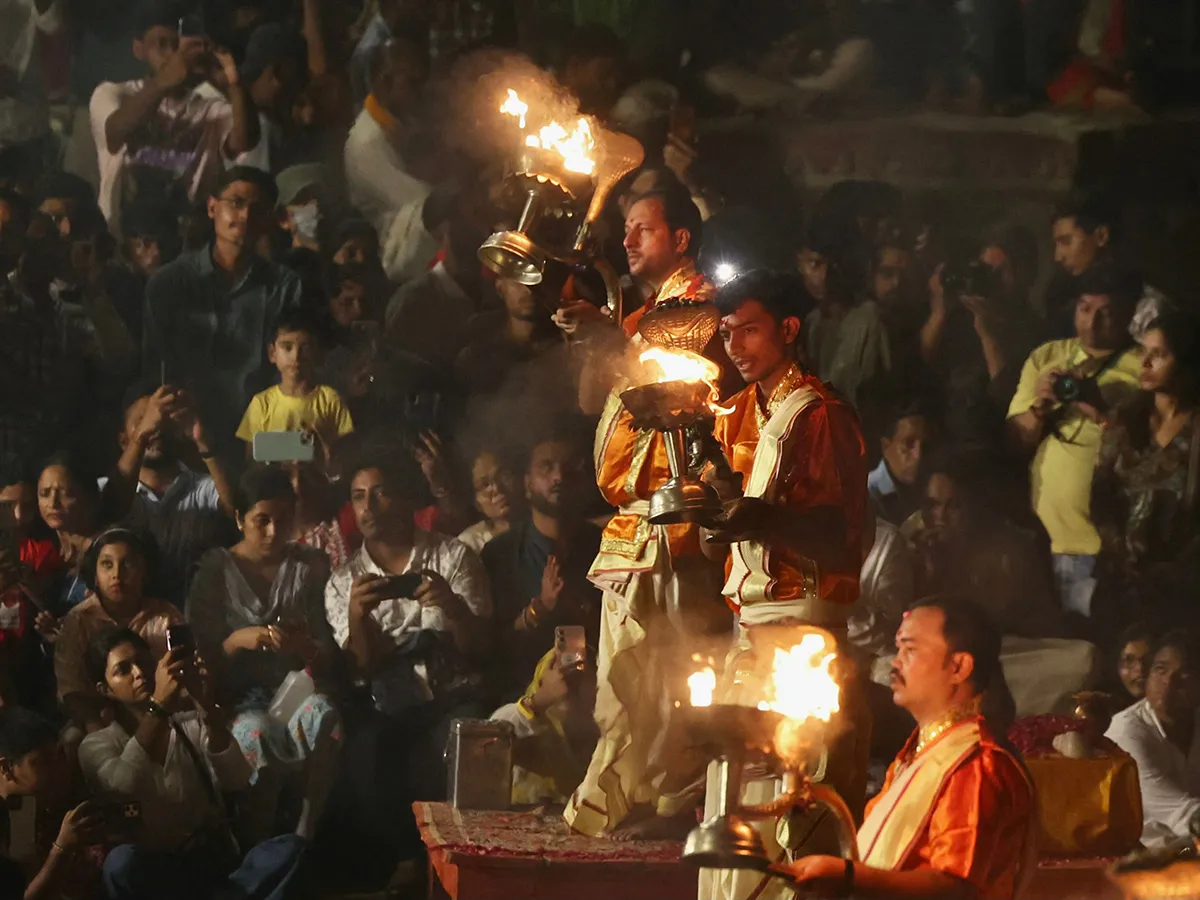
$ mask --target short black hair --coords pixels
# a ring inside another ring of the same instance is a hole
[[[97,633],[87,646],[84,657],[85,669],[90,685],[105,683],[109,653],[115,648],[125,644],[133,644],[140,652],[151,653],[150,647],[143,637],[131,629],[110,626]]]
[[[135,35],[137,39],[141,40],[149,30],[155,27],[164,27],[173,30],[177,29],[179,19],[188,12],[191,4],[187,4],[178,0],[142,0],[135,22]]]
[[[1118,654],[1127,644],[1138,641],[1145,641],[1151,648],[1155,643],[1155,632],[1148,622],[1138,621],[1127,626],[1120,632],[1116,645]]]
[[[796,274],[777,272],[766,269],[755,269],[738,275],[721,287],[716,296],[715,302],[718,310],[722,316],[730,315],[750,300],[757,300],[779,325],[787,318],[796,317],[802,322],[811,310],[812,304],[801,278]]]
[[[268,332],[270,343],[274,343],[282,333],[301,333],[306,334],[315,339],[323,346],[327,343],[326,327],[317,313],[303,306],[299,306],[283,310],[273,321]]]
[[[1143,280],[1134,273],[1122,270],[1106,262],[1101,262],[1092,266],[1079,278],[1077,296],[1081,297],[1086,295],[1107,296],[1118,309],[1125,314],[1132,315],[1143,293]]]
[[[1054,222],[1069,218],[1074,220],[1076,225],[1086,232],[1093,233],[1101,227],[1108,227],[1111,237],[1115,236],[1119,223],[1119,217],[1116,209],[1102,192],[1082,190],[1073,193],[1056,207],[1052,218]]]
[[[672,179],[659,184],[650,190],[630,198],[629,207],[644,200],[655,199],[661,203],[665,221],[672,232],[686,228],[690,236],[685,255],[694,258],[699,254],[703,233],[703,222],[701,214],[686,187]]]
[[[246,46],[244,58],[239,68],[239,76],[243,84],[247,85],[255,81],[271,66],[278,71],[279,65],[290,60],[297,64],[299,73],[306,74],[307,41],[296,28],[277,22],[266,22],[253,31]]]
[[[96,193],[89,182],[79,176],[66,172],[48,172],[37,184],[36,201],[39,206],[48,198],[63,198],[85,206],[91,206],[97,204]]]
[[[278,200],[278,188],[274,178],[267,172],[252,166],[238,165],[225,170],[221,175],[213,189],[211,195],[214,199],[220,198],[226,188],[237,183],[248,183],[257,186],[262,194],[263,198],[270,207],[274,207]]]
[[[984,608],[974,601],[962,596],[942,594],[923,598],[913,603],[909,610],[926,608],[940,610],[944,617],[943,636],[951,653],[964,652],[970,654],[974,662],[972,673],[969,679],[976,692],[982,694],[1002,672],[1000,663],[1001,643],[1001,631]]]
[[[378,470],[386,483],[395,489],[403,500],[418,504],[426,489],[424,479],[407,447],[399,446],[403,442],[388,441],[377,438],[360,446],[353,454],[345,469],[346,482],[349,486],[360,472]]]
[[[1200,635],[1192,628],[1176,628],[1167,631],[1154,643],[1148,658],[1148,663],[1152,663],[1159,653],[1168,648],[1177,650],[1184,658],[1184,668],[1191,672],[1200,672]]]
[[[48,745],[58,743],[58,731],[50,722],[37,713],[19,706],[6,706],[0,709],[0,758],[15,762]]]
[[[253,466],[242,474],[235,491],[235,510],[240,516],[244,516],[259,502],[281,499],[295,500],[295,494],[291,478],[283,469],[273,466]]]
[[[933,417],[928,405],[923,399],[914,397],[901,397],[886,405],[879,420],[881,438],[893,439],[895,435],[899,424],[903,419],[921,417],[931,421]]]
[[[146,577],[145,584],[147,591],[153,582],[158,567],[158,556],[156,544],[144,535],[130,529],[119,527],[115,527],[106,530],[95,538],[80,561],[79,574],[90,592],[97,592],[97,571],[100,553],[105,547],[116,544],[124,544],[136,552],[142,559],[146,567]]]
[[[0,490],[17,485],[33,485],[37,483],[37,478],[26,459],[15,453],[6,453],[0,456]]]

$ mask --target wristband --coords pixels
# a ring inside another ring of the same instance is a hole
[[[51,850],[64,854],[68,852],[66,848],[60,844],[56,841],[52,841]]]
[[[150,714],[167,721],[170,719],[170,714],[165,707],[152,698],[147,701],[147,710]]]
[[[526,608],[527,615],[531,623],[534,627],[537,627],[540,614],[536,607],[536,601],[530,601]]]

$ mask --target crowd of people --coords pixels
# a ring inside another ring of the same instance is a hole
[[[1118,0],[1077,24],[1050,2],[973,4],[881,3],[697,4],[682,28],[671,3],[437,2],[0,0],[0,142],[0,792],[9,804],[3,896],[147,898],[204,897],[232,884],[245,896],[283,898],[312,886],[418,882],[422,850],[410,803],[445,795],[444,749],[454,718],[496,718],[518,735],[513,801],[566,805],[569,824],[589,835],[691,814],[701,797],[670,811],[640,790],[664,703],[633,699],[631,683],[665,683],[663,630],[680,629],[708,648],[735,629],[722,595],[728,544],[688,526],[649,529],[643,504],[669,470],[620,414],[610,365],[660,300],[715,301],[722,325],[709,350],[735,412],[718,420],[714,438],[740,475],[704,470],[731,510],[722,527],[745,540],[767,526],[748,463],[767,421],[795,389],[819,398],[822,425],[787,452],[837,459],[831,471],[777,474],[800,501],[848,510],[825,526],[795,525],[775,564],[849,614],[843,626],[871,733],[871,790],[913,726],[892,704],[898,629],[955,616],[944,597],[970,597],[1004,638],[999,657],[1018,713],[1059,710],[1074,691],[1101,686],[1114,696],[1112,736],[1140,765],[1147,845],[1185,835],[1200,794],[1191,778],[1199,649],[1192,599],[1200,586],[1200,323],[1125,265],[1120,216],[1099,188],[1072,193],[1038,232],[1013,221],[985,222],[965,241],[882,182],[842,182],[817,201],[796,234],[717,187],[696,142],[695,113],[729,107],[820,115],[834,98],[875,97],[881,86],[976,111],[1041,101],[1086,107],[1138,105],[1149,78]],[[590,272],[550,262],[538,286],[484,270],[476,252],[490,232],[516,224],[497,109],[508,78],[552,82],[601,127],[637,136],[647,161],[619,185],[592,234],[620,276],[627,318],[616,322]],[[559,629],[583,629],[589,660],[576,669],[555,648]],[[62,134],[49,130],[48,98],[71,99],[77,112]],[[760,609],[740,585],[724,592],[745,626]],[[23,808],[36,810],[28,846],[16,846]],[[1025,72],[1010,72],[1012,40],[1025,46]]]

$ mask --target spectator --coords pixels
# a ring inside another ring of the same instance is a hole
[[[593,21],[577,27],[566,41],[565,57],[558,73],[559,81],[579,103],[579,113],[606,119],[620,95],[620,78],[624,56],[624,47],[615,33],[605,25]]]
[[[413,113],[428,71],[428,60],[420,46],[403,39],[393,39],[372,52],[371,91],[347,138],[344,152],[347,192],[351,205],[363,214],[378,234],[382,264],[390,280],[400,283],[423,272],[438,250],[435,238],[426,230],[423,218],[425,202],[432,188],[415,172],[406,154],[407,143],[414,138]]]
[[[11,529],[0,529],[0,707],[21,704],[31,708],[52,708],[44,670],[42,647],[37,628],[40,607],[27,570],[21,561],[17,536]]]
[[[87,898],[97,896],[100,887],[98,853],[109,829],[99,805],[83,798],[79,779],[73,777],[70,761],[58,741],[58,733],[51,723],[24,708],[7,706],[0,710],[0,797],[6,802],[0,805],[0,844],[8,854],[11,836],[9,812],[26,796],[37,802],[39,821],[32,863],[36,873],[27,884],[22,876],[14,893],[5,892],[3,896],[28,900],[51,900],[55,898]],[[0,879],[0,889],[7,884]]]
[[[1079,193],[1071,197],[1056,209],[1052,221],[1055,273],[1048,288],[1044,304],[1049,335],[1053,339],[1069,337],[1072,333],[1071,315],[1082,277],[1099,264],[1111,265],[1117,229],[1117,218],[1104,197],[1096,193]]]
[[[256,28],[250,36],[238,73],[238,79],[259,119],[260,140],[250,156],[243,161],[273,173],[282,171],[285,167],[284,161],[298,158],[296,154],[303,151],[301,135],[291,127],[293,105],[303,89],[308,72],[306,67],[308,48],[305,39],[294,27],[276,22],[267,22]],[[229,89],[232,97],[238,86],[232,85]]]
[[[33,160],[42,160],[46,155],[45,140],[51,131],[40,60],[39,37],[57,34],[63,25],[59,0],[16,0],[5,7],[6,37],[5,47],[0,57],[0,148],[18,150]]]
[[[186,594],[186,575],[205,550],[223,541],[233,508],[233,490],[222,464],[212,450],[207,431],[186,394],[167,385],[157,388],[134,385],[126,395],[133,398],[126,406],[123,429],[119,438],[122,453],[113,480],[100,482],[112,502],[112,511],[132,529],[152,537],[161,560],[160,583],[161,596],[181,608]],[[201,475],[185,465],[182,458],[195,452],[208,472]]]
[[[1117,674],[1121,692],[1117,695],[1116,708],[1125,709],[1143,699],[1145,690],[1151,648],[1154,644],[1153,635],[1149,628],[1143,623],[1135,623],[1124,630],[1118,639]]]
[[[1022,371],[1019,385],[1008,409],[1008,427],[1016,445],[1032,457],[1030,470],[1033,507],[1050,537],[1060,598],[1064,608],[1086,616],[1090,614],[1096,558],[1102,542],[1090,515],[1092,481],[1101,439],[1103,413],[1133,395],[1140,368],[1141,349],[1130,345],[1128,326],[1138,294],[1136,289],[1107,270],[1096,270],[1082,286],[1075,310],[1075,339],[1046,343],[1032,352]]]
[[[78,752],[82,773],[99,796],[116,802],[140,804],[141,826],[135,840],[112,849],[104,863],[104,887],[111,900],[131,900],[170,896],[188,900],[210,897],[220,888],[236,885],[240,896],[265,899],[291,879],[302,848],[301,839],[286,835],[253,848],[239,867],[222,810],[221,792],[244,789],[253,770],[231,736],[223,709],[215,703],[211,684],[200,662],[175,650],[154,664],[148,645],[132,631],[115,629],[101,633],[88,648],[88,674],[114,706],[114,722],[85,738]],[[185,718],[180,714],[194,704],[204,716]]]
[[[1185,609],[1172,600],[1192,595],[1196,582],[1194,571],[1200,550],[1195,514],[1196,443],[1200,438],[1200,420],[1195,412],[1200,401],[1200,323],[1188,313],[1170,312],[1158,318],[1145,332],[1139,382],[1142,392],[1106,417],[1093,489],[1094,517],[1103,542],[1098,565],[1098,600],[1125,618],[1139,610],[1155,622],[1174,622]]]
[[[918,483],[923,455],[928,448],[930,424],[924,411],[916,405],[900,405],[895,407],[884,423],[884,432],[881,439],[882,459],[868,477],[868,489],[877,512],[882,519],[898,527],[920,508],[922,501]]]
[[[1143,815],[1142,844],[1151,850],[1191,836],[1190,821],[1200,810],[1200,744],[1195,735],[1197,707],[1200,703],[1197,693],[1200,659],[1200,650],[1193,635],[1186,630],[1174,630],[1164,635],[1155,646],[1146,680],[1144,698],[1114,716],[1106,736],[1134,758],[1138,769]]]
[[[179,255],[180,243],[176,218],[168,206],[160,204],[143,203],[132,205],[126,212],[122,225],[123,241],[122,254],[131,271],[141,278],[144,292],[144,283],[164,265],[173,261]],[[141,339],[140,327],[135,331],[135,337]],[[140,326],[140,308],[138,322]]]
[[[596,691],[594,660],[589,659],[579,666],[564,667],[560,651],[552,648],[542,657],[523,696],[495,711],[490,719],[511,723],[515,731],[512,801],[515,805],[544,803],[565,804],[585,774],[598,738],[594,715]]]
[[[588,471],[584,454],[576,440],[562,432],[545,436],[533,444],[525,472],[525,488],[530,514],[516,518],[511,528],[488,543],[481,554],[493,591],[494,615],[500,632],[497,647],[500,659],[497,686],[505,700],[519,692],[547,649],[553,646],[556,626],[582,626],[597,646],[601,598],[587,576],[600,545],[600,529],[583,519]]]
[[[186,389],[195,402],[200,416],[216,438],[218,454],[226,449],[223,441],[230,440],[251,396],[266,386],[265,359],[269,327],[283,312],[301,304],[301,285],[295,273],[258,258],[253,249],[267,229],[276,198],[275,181],[257,169],[236,167],[224,173],[208,202],[208,215],[214,224],[215,238],[210,246],[184,254],[155,274],[147,286],[143,369],[148,375],[161,374],[162,381]]]
[[[460,534],[458,540],[476,553],[481,553],[486,545],[497,537],[509,531],[514,519],[520,516],[524,506],[520,485],[520,478],[509,463],[497,451],[486,449],[476,455],[471,467],[471,475],[475,498],[476,509],[483,518]]]
[[[354,523],[352,510],[348,504],[339,509],[337,496],[320,461],[283,463],[283,469],[290,477],[296,499],[296,508],[293,541],[324,552],[328,558],[331,571],[348,563],[352,553],[357,550],[361,540]]]
[[[52,221],[62,238],[69,241],[74,233],[84,237],[93,233],[97,219],[103,220],[93,190],[85,180],[77,176],[64,173],[46,175],[39,183],[37,190],[37,209]]]
[[[318,163],[306,163],[292,166],[280,172],[276,177],[283,229],[290,237],[292,250],[307,250],[318,253],[321,249],[319,239],[323,208],[323,193],[321,186],[324,168]]]
[[[342,736],[338,714],[324,691],[312,692],[289,705],[282,722],[267,711],[291,672],[307,669],[320,679],[329,673],[334,653],[321,599],[328,575],[328,560],[320,551],[292,543],[296,499],[289,476],[278,468],[248,470],[239,483],[236,510],[242,540],[229,549],[215,548],[200,560],[188,597],[187,614],[205,657],[212,660],[218,687],[238,711],[231,724],[232,733],[253,769],[243,811],[249,843],[256,843],[274,834],[277,806],[286,773],[303,772],[303,806],[299,822],[288,826],[305,839],[313,838],[331,786]]]
[[[87,647],[100,632],[113,627],[131,629],[146,641],[157,661],[167,652],[166,632],[169,625],[184,621],[178,608],[154,598],[156,568],[154,546],[145,538],[124,528],[112,528],[98,535],[86,552],[80,566],[80,575],[88,591],[87,598],[65,615],[54,646],[54,666],[58,698],[64,710],[75,724],[90,731],[102,727],[103,703],[87,673],[85,663]]]
[[[97,477],[74,454],[60,453],[51,458],[41,469],[37,484],[38,509],[43,523],[53,532],[57,540],[60,566],[52,600],[46,604],[50,612],[60,617],[84,600],[87,589],[80,570],[83,558],[103,522],[101,495]]]
[[[328,311],[336,330],[335,346],[344,346],[355,342],[354,331],[378,331],[378,319],[380,308],[378,291],[382,286],[382,278],[377,278],[363,263],[350,262],[335,265],[327,280]]]
[[[205,38],[178,35],[178,10],[166,0],[148,0],[133,45],[133,54],[147,65],[148,77],[123,83],[104,82],[97,87],[90,104],[91,127],[99,157],[100,181],[99,205],[108,221],[116,223],[125,204],[140,195],[164,194],[194,201],[206,194],[219,177],[223,161],[236,162],[256,148],[260,140],[259,122],[242,85],[232,56],[221,50],[211,50]],[[229,100],[196,90],[197,84],[210,77],[221,77],[229,90]]]
[[[37,476],[16,456],[0,457],[0,530],[10,530],[16,539],[20,562],[25,566],[33,580],[32,587],[39,597],[45,594],[48,583],[61,564],[61,557],[53,537],[39,518]]]
[[[470,324],[475,336],[458,355],[455,365],[461,379],[471,393],[495,393],[513,369],[552,353],[561,346],[561,339],[551,321],[549,309],[539,301],[534,289],[510,279],[498,278],[495,283],[496,292],[504,302],[504,310],[480,314]],[[564,371],[539,371],[539,380],[564,382],[568,380]]]
[[[275,320],[269,332],[268,359],[279,371],[280,383],[256,395],[247,407],[236,436],[246,443],[249,453],[255,434],[267,431],[300,431],[310,433],[319,441],[327,461],[338,440],[353,431],[353,422],[337,391],[314,380],[321,353],[321,329],[312,315],[303,310],[286,310]]]
[[[877,659],[890,653],[900,621],[915,597],[913,562],[907,543],[897,527],[876,515],[874,531],[866,530],[869,542],[860,576],[860,600],[853,609],[848,622],[848,638],[859,654],[870,665]]]

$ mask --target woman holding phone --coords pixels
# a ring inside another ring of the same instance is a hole
[[[340,742],[340,719],[328,696],[315,689],[298,698],[296,684],[312,684],[296,673],[305,670],[319,680],[336,654],[324,615],[323,594],[330,567],[324,553],[291,541],[297,504],[291,480],[284,470],[272,467],[250,469],[241,479],[236,494],[236,521],[243,538],[230,549],[216,548],[201,558],[189,592],[186,609],[199,648],[211,662],[221,696],[235,713],[231,730],[254,770],[244,817],[244,840],[253,843],[273,834],[279,797],[288,774],[304,772],[303,807],[295,832],[303,838],[313,837],[333,779]],[[267,711],[286,680],[292,689],[283,691],[273,715]]]

